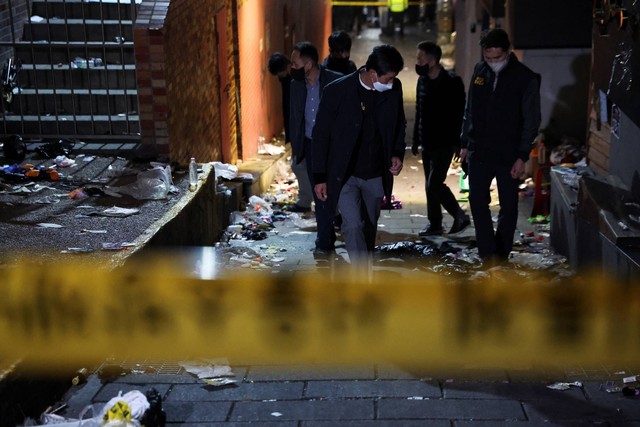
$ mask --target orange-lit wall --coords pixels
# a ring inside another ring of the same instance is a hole
[[[291,46],[298,41],[309,40],[318,48],[321,61],[328,53],[327,39],[331,32],[331,9],[330,2],[322,0],[238,0],[238,22],[240,62],[241,117],[242,125],[242,158],[247,159],[257,155],[257,142],[260,135],[264,136],[268,141],[274,136],[279,136],[283,127],[280,85],[277,78],[268,73],[267,66],[268,58],[272,52],[278,51],[290,55]]]

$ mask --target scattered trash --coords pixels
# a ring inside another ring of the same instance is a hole
[[[616,385],[614,381],[608,381],[604,384],[601,384],[599,388],[600,391],[604,391],[608,393],[622,392],[622,388]]]
[[[263,212],[269,215],[273,213],[273,210],[270,203],[261,198],[254,195],[249,198],[249,205],[252,206],[254,211],[259,212]]]
[[[626,384],[638,381],[636,376],[630,376],[628,377],[624,377],[622,382]]]
[[[291,213],[288,218],[293,222],[295,226],[301,230],[308,231],[317,231],[317,224],[315,218],[303,218],[300,214],[296,213]]]
[[[226,359],[202,359],[195,361],[182,361],[178,364],[183,367],[186,371],[196,376],[209,385],[216,386],[222,386],[236,383],[235,375],[232,371]]]
[[[38,223],[37,226],[41,228],[63,228],[63,226],[58,224],[52,223]]]
[[[91,253],[96,251],[92,248],[79,248],[71,247],[61,251],[62,254],[76,253],[74,254]]]
[[[37,147],[35,151],[42,156],[46,158],[52,159],[58,156],[62,155],[66,156],[70,155],[72,151],[75,146],[75,142],[68,140],[64,139],[60,139],[59,141],[47,143]]]
[[[106,194],[115,197],[119,197],[122,195],[128,195],[140,200],[153,200],[166,199],[169,193],[178,192],[173,184],[171,176],[171,170],[169,166],[156,166],[149,170],[138,173],[136,181],[130,184],[117,187],[110,186],[106,186],[104,190]]]
[[[221,177],[225,179],[230,180],[235,179],[238,175],[238,169],[235,165],[218,162],[213,162],[214,169],[216,178]]]
[[[635,397],[640,396],[640,389],[636,388],[624,387],[622,390],[623,395],[629,397]]]
[[[75,160],[71,159],[70,159],[64,155],[59,155],[54,159],[54,163],[59,167],[68,167],[74,165],[75,165]]]
[[[100,212],[96,212],[95,214],[100,216],[117,217],[127,217],[131,215],[139,213],[139,209],[135,208],[125,208],[114,206],[104,210]]]
[[[582,382],[578,381],[574,381],[576,382],[558,382],[547,386],[547,388],[557,390],[567,390],[571,388],[572,386],[575,387],[582,388],[583,386]]]
[[[105,250],[114,251],[121,250],[125,250],[131,247],[137,246],[135,243],[125,242],[108,243],[104,242],[103,244],[102,242],[102,249]]]

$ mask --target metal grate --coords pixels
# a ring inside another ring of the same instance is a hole
[[[133,29],[140,0],[87,1],[83,0],[8,0],[7,6],[1,13],[0,22],[9,22],[8,31],[0,32],[0,57],[6,65],[10,59],[19,67],[11,101],[3,98],[1,131],[6,135],[15,134],[33,138],[110,139],[139,140],[140,136],[133,36]]]

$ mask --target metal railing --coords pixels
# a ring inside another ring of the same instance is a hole
[[[140,134],[135,73],[135,61],[133,41],[133,29],[140,0],[91,1],[81,0],[9,0],[0,22],[9,22],[10,31],[0,34],[0,57],[6,65],[10,59],[20,66],[11,102],[4,101],[0,113],[3,135],[20,134],[27,137],[61,137],[95,139],[138,139]]]

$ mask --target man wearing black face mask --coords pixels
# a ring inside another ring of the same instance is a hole
[[[350,59],[350,53],[352,42],[350,36],[344,31],[336,31],[329,36],[328,41],[330,52],[329,56],[326,57],[322,63],[326,68],[346,75],[356,71],[357,69],[356,64]]]
[[[316,115],[324,87],[343,75],[330,70],[318,64],[318,51],[310,42],[300,42],[295,45],[291,57],[292,67],[290,76],[294,79],[291,83],[290,112],[290,121],[292,152],[294,157],[294,161],[298,163],[305,161],[311,184],[314,185],[312,170],[312,134],[315,124]],[[315,209],[317,226],[316,246],[314,254],[321,256],[327,256],[333,251],[336,238],[333,223],[333,215],[327,210],[325,201],[319,199],[314,192]]]
[[[415,70],[419,76],[416,93],[416,111],[412,149],[412,154],[417,155],[421,145],[427,201],[427,215],[430,223],[419,233],[420,237],[443,234],[442,219],[442,207],[453,217],[453,223],[448,234],[458,233],[470,225],[470,219],[461,208],[452,192],[445,182],[448,170],[455,151],[460,147],[460,133],[465,103],[465,94],[464,85],[461,79],[443,68],[440,63],[442,51],[435,43],[424,41],[417,45]]]
[[[289,58],[280,52],[275,52],[269,58],[268,65],[268,69],[271,74],[278,77],[282,88],[282,103],[283,117],[285,132],[285,142],[290,143],[291,134],[289,125],[290,115],[290,86],[292,78],[290,76],[291,62]],[[305,162],[297,163],[293,155],[291,161],[291,166],[298,182],[298,199],[295,204],[289,207],[290,212],[299,212],[306,213],[311,211],[311,204],[313,200],[313,192],[309,178]]]

